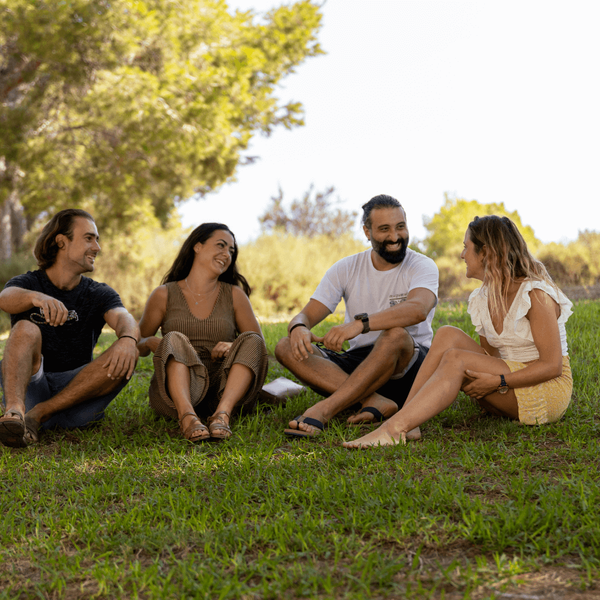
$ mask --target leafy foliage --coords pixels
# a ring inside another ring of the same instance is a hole
[[[539,258],[543,261],[553,278],[559,286],[586,285],[600,284],[600,232],[586,230],[578,234],[578,239],[565,245],[556,243],[546,244],[539,253]]]
[[[230,14],[223,0],[114,0],[108,1],[71,0],[67,2],[0,0],[0,126],[3,132],[0,138],[0,205],[16,190],[29,218],[69,206],[85,207],[93,213],[104,236],[113,236],[127,223],[151,211],[165,222],[175,202],[194,193],[203,195],[232,179],[254,132],[269,133],[278,126],[289,128],[303,124],[301,104],[294,102],[280,104],[274,93],[278,82],[308,57],[322,53],[315,37],[322,19],[317,6],[308,0],[273,10],[258,24],[251,11]]]
[[[365,246],[350,234],[331,238],[325,235],[318,235],[311,238],[277,232],[270,234],[264,234],[255,241],[243,247],[240,251],[238,261],[241,272],[245,275],[253,289],[251,300],[255,311],[263,317],[269,317],[298,310],[306,304],[319,283],[326,270],[341,258],[364,250]]]
[[[159,285],[164,275],[171,266],[189,231],[182,229],[180,221],[172,219],[163,227],[154,215],[147,214],[135,224],[135,234],[111,239],[102,242],[102,252],[96,264],[96,268],[92,276],[96,280],[106,283],[118,292],[125,307],[137,318],[141,318],[146,302],[153,289]]]
[[[434,259],[444,256],[459,256],[462,251],[462,246],[465,233],[469,224],[476,216],[497,215],[509,217],[516,225],[527,243],[531,252],[535,254],[541,243],[536,239],[532,228],[523,225],[517,211],[510,212],[506,210],[503,203],[494,203],[484,204],[474,200],[467,200],[450,196],[446,193],[444,203],[440,209],[433,217],[424,219],[424,226],[429,233],[420,245],[425,253]]]
[[[464,266],[460,258],[463,246],[464,235],[470,222],[477,216],[496,215],[507,216],[516,224],[528,245],[531,252],[535,253],[542,244],[535,237],[531,227],[523,225],[517,211],[510,212],[506,210],[503,203],[494,203],[484,204],[474,200],[468,201],[445,194],[445,202],[439,211],[433,217],[424,219],[424,225],[428,233],[424,240],[417,243],[417,247],[426,254],[435,260],[440,272],[440,285],[439,294],[440,298],[456,296],[463,296],[466,292],[471,291],[481,284],[477,281],[471,281],[466,278]]]
[[[332,185],[323,192],[316,192],[312,199],[313,188],[312,184],[301,200],[294,200],[288,210],[283,203],[283,192],[280,187],[277,197],[271,197],[271,204],[259,219],[265,231],[278,231],[295,235],[311,237],[325,235],[333,238],[344,235],[353,229],[358,213],[354,211],[346,211],[340,208],[334,208],[335,202],[331,199],[335,189]]]

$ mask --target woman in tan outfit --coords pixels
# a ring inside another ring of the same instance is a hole
[[[140,324],[142,338],[137,346],[142,357],[152,352],[155,371],[149,390],[150,405],[157,413],[178,419],[184,437],[194,443],[211,437],[222,439],[231,437],[230,420],[234,407],[249,406],[254,402],[264,382],[267,370],[267,353],[261,330],[248,298],[251,290],[245,278],[237,271],[236,262],[238,250],[233,234],[225,224],[207,223],[199,226],[188,237],[162,283],[149,297]],[[210,415],[207,428],[198,417]],[[162,338],[154,336],[160,326]]]

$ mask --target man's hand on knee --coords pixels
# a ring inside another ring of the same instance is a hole
[[[109,349],[105,354],[105,360],[102,365],[107,371],[107,375],[110,379],[115,380],[125,377],[128,381],[133,374],[139,354],[136,341],[132,338],[128,337],[124,337],[117,340]]]
[[[311,343],[318,342],[322,342],[323,338],[316,336],[311,330],[303,326],[293,328],[289,336],[289,342],[291,353],[295,360],[300,361],[307,359],[309,354],[314,354],[314,349]]]

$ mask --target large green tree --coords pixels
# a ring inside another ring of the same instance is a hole
[[[321,52],[316,38],[321,17],[318,7],[308,0],[271,10],[261,21],[251,11],[230,13],[224,0],[0,0],[0,239],[0,256],[16,246],[24,225],[29,228],[36,217],[71,205],[91,209],[105,235],[131,231],[139,215],[154,215],[165,222],[174,205],[195,193],[198,198],[233,178],[253,134],[260,131],[267,135],[277,126],[289,128],[303,124],[302,106],[297,102],[281,103],[276,96],[276,85],[302,61]]]

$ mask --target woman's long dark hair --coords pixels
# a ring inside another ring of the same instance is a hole
[[[195,228],[185,241],[174,262],[171,267],[165,275],[161,283],[164,284],[171,282],[184,280],[190,273],[193,263],[195,254],[194,248],[197,243],[203,244],[212,236],[215,231],[222,230],[226,231],[231,234],[234,240],[234,248],[231,254],[231,263],[228,269],[218,277],[218,280],[241,287],[248,297],[251,293],[251,289],[245,277],[240,274],[237,269],[236,264],[238,253],[238,249],[233,232],[229,229],[227,225],[220,223],[204,223]]]

